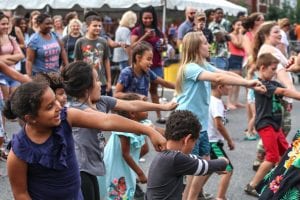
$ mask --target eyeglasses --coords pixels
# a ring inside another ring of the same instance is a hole
[[[194,15],[196,12],[190,12],[190,14]]]

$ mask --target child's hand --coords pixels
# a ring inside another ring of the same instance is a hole
[[[150,139],[156,151],[160,151],[159,152],[165,149],[166,145],[166,139],[158,132],[154,129],[150,127],[148,128],[152,130],[151,131],[148,135],[148,136]]]
[[[229,149],[230,150],[234,150],[235,149],[235,145],[233,141],[231,139],[227,142]]]
[[[162,108],[162,110],[166,111],[173,110],[178,106],[178,103],[174,102],[167,102],[169,103],[161,104]]]
[[[247,86],[248,87],[252,88],[256,91],[260,93],[265,93],[267,91],[265,86],[258,80],[249,80]]]
[[[147,183],[147,178],[143,172],[142,173],[138,175],[138,182],[142,183],[144,183],[142,184]]]

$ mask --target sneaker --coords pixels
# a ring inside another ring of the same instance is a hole
[[[245,188],[244,189],[244,190],[247,194],[252,196],[259,197],[259,195],[255,189],[255,188],[250,185],[251,184],[247,184]]]
[[[250,141],[254,141],[258,139],[257,138],[255,135],[246,135],[244,138],[244,140]]]
[[[214,198],[215,197],[211,194],[207,193],[201,193],[203,192],[199,193],[198,198],[198,200],[213,200]]]

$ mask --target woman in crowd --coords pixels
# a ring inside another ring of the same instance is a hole
[[[63,31],[64,29],[62,17],[61,15],[57,15],[53,16],[53,30],[61,40],[62,36],[63,38]]]
[[[130,44],[130,39],[131,29],[135,26],[137,19],[137,17],[135,13],[131,11],[126,11],[123,15],[119,23],[119,26],[116,31],[115,38],[115,42],[125,44],[125,46],[121,47],[114,48],[113,57],[113,62],[119,63],[120,69],[124,69],[126,67],[131,65],[131,49],[129,48]]]
[[[230,54],[230,56],[228,60],[229,63],[228,70],[240,75],[242,75],[242,69],[243,61],[245,54],[245,52],[243,46],[243,33],[242,22],[239,20],[234,20],[232,23],[232,31],[229,35],[231,39],[228,43],[228,47]],[[235,109],[240,107],[244,107],[244,105],[239,102],[238,102],[240,86],[232,86],[231,90],[229,90],[227,106],[230,109]]]
[[[51,17],[47,14],[39,14],[36,20],[39,27],[39,31],[32,36],[29,41],[26,53],[27,60],[26,65],[26,73],[30,76],[42,72],[59,71],[61,66],[60,58],[64,65],[68,64],[67,56],[63,48],[63,44],[55,33],[51,32],[52,28],[52,21]]]
[[[82,26],[82,24],[79,19],[75,19],[77,18],[73,19],[69,22],[68,27],[69,32],[68,35],[64,36],[62,39],[64,46],[68,59],[69,62],[73,62],[74,60],[74,50],[76,41],[81,37],[82,37],[82,35],[80,31]]]

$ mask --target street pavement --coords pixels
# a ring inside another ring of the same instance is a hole
[[[234,167],[233,175],[227,194],[227,198],[231,200],[249,200],[256,199],[245,194],[243,190],[245,185],[248,183],[255,173],[252,169],[252,163],[255,158],[256,148],[257,141],[247,141],[243,140],[244,136],[243,131],[246,127],[246,113],[245,109],[236,109],[238,110],[229,111],[227,116],[230,122],[226,126],[230,133],[235,143],[236,148],[232,151],[227,151],[229,157]],[[6,165],[5,161],[0,161],[0,200],[9,200],[13,199],[7,176]],[[297,129],[300,128],[296,120],[300,118],[300,103],[296,101],[293,105],[292,118],[292,129],[288,137],[288,141],[290,142]],[[216,194],[219,176],[214,173],[205,186],[204,189],[206,193]],[[151,146],[150,152],[145,156],[146,162],[140,163],[147,175],[149,166],[156,153]],[[7,131],[11,138],[11,133],[16,132],[19,128],[16,122],[7,122]],[[172,92],[166,91],[163,93],[167,100],[172,100]],[[245,90],[241,88],[241,98],[242,102],[245,102]],[[155,122],[155,112],[149,112],[149,116],[152,121]],[[162,113],[166,116],[170,113],[169,112]],[[299,85],[296,85],[298,91],[300,91]],[[144,190],[146,185],[141,185]],[[156,124],[157,125],[163,127],[163,126]]]

